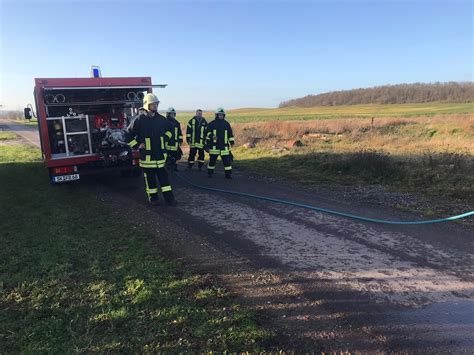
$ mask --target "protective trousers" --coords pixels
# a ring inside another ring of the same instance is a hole
[[[205,155],[204,148],[200,148],[194,147],[192,148],[190,148],[188,160],[188,165],[190,168],[194,165],[196,153],[197,153],[198,157],[197,161],[198,163],[199,168],[202,168],[203,164],[204,166],[205,159]]]
[[[166,202],[170,203],[174,201],[174,197],[167,172],[164,167],[160,168],[143,168],[144,175],[146,187],[146,191],[149,199],[149,201],[156,201],[158,198],[158,192],[157,178],[161,187],[161,191]]]
[[[225,176],[229,178],[231,177],[232,167],[232,160],[230,155],[228,154],[224,155],[220,154],[210,154],[210,158],[208,166],[208,175],[211,177],[216,167],[216,163],[219,156],[220,156],[224,166]]]

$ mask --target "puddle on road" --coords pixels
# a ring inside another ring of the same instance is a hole
[[[456,301],[435,303],[422,308],[414,309],[407,309],[396,313],[390,316],[385,319],[385,325],[389,324],[392,327],[404,330],[404,336],[403,341],[406,346],[420,347],[423,344],[428,345],[437,352],[441,352],[458,353],[466,353],[467,349],[474,349],[474,300],[468,300],[464,301]]]
[[[400,320],[403,320],[403,324],[409,325],[413,324],[414,325],[422,323],[428,325],[437,325],[450,327],[457,326],[469,326],[472,330],[471,337],[474,338],[474,300],[465,300],[467,301],[445,302],[435,303],[422,308],[405,310],[400,313]]]

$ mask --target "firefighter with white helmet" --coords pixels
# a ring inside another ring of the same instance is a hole
[[[138,147],[140,154],[140,165],[143,169],[147,194],[150,203],[155,205],[158,204],[158,191],[157,177],[159,182],[161,191],[165,200],[168,205],[176,205],[176,203],[165,166],[167,156],[166,145],[173,136],[173,127],[167,119],[158,113],[159,98],[150,92],[144,96],[143,103],[140,114],[135,117],[128,129],[130,147],[134,148]]]
[[[209,151],[210,159],[208,166],[208,176],[212,177],[216,166],[217,158],[220,156],[224,166],[225,176],[227,179],[231,179],[232,165],[232,155],[230,148],[235,143],[233,132],[230,124],[226,119],[225,121],[226,114],[225,110],[220,106],[215,113],[215,119],[211,122],[209,124],[207,128],[206,141],[206,151]]]
[[[180,123],[176,118],[176,111],[173,107],[169,107],[166,113],[166,118],[170,123],[173,127],[172,135],[173,135],[166,145],[167,153],[168,155],[167,160],[167,164],[171,169],[178,170],[177,166],[177,162],[181,159],[182,155],[182,151],[180,146],[183,141],[183,137]]]

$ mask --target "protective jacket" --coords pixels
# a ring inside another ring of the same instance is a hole
[[[172,152],[178,151],[179,146],[182,144],[183,140],[181,125],[177,119],[173,118],[167,118],[168,122],[172,125],[173,129],[172,132],[172,136],[168,143],[167,142],[166,149],[169,151],[174,151]]]
[[[224,119],[215,119],[207,125],[206,144],[206,149],[209,149],[209,155],[220,155],[224,156],[230,154],[230,146],[234,144],[234,137],[230,123]]]
[[[164,168],[167,156],[166,147],[173,135],[174,126],[163,116],[156,112],[152,117],[145,114],[139,115],[133,119],[128,129],[129,141],[129,146],[135,148],[141,144],[144,143],[144,148],[140,150],[140,166],[144,168]]]
[[[207,124],[207,122],[204,117],[199,118],[195,115],[188,123],[186,131],[186,138],[187,142],[190,146],[190,148],[200,148],[200,149],[204,148],[205,140],[205,135]]]

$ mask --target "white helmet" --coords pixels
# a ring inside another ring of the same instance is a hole
[[[215,112],[215,115],[217,118],[218,114],[223,114],[225,118],[226,114],[226,113],[223,107],[219,107]]]
[[[172,113],[176,113],[176,111],[173,107],[169,107],[166,112],[167,114]]]
[[[143,107],[146,111],[147,110],[149,109],[149,104],[159,104],[160,101],[159,100],[157,96],[151,93],[149,93],[145,95],[143,99]]]

